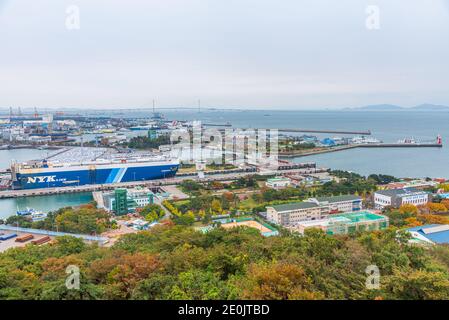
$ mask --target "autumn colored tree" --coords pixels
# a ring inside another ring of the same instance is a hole
[[[431,213],[446,212],[447,212],[447,209],[445,205],[441,203],[428,203],[427,206],[429,209]]]
[[[446,207],[446,211],[449,211],[449,199],[442,199],[440,203]]]
[[[426,214],[421,214],[416,217],[424,224],[449,224],[449,217],[440,215]]]
[[[0,253],[0,299],[219,299],[448,299],[449,247],[444,245],[436,245],[424,248],[416,245],[409,245],[410,233],[393,226],[384,230],[357,233],[349,235],[329,235],[320,230],[311,229],[301,236],[284,231],[277,237],[263,237],[258,230],[251,228],[215,228],[205,233],[187,225],[179,225],[177,219],[188,219],[187,214],[172,217],[177,224],[168,222],[145,231],[123,235],[111,246],[103,247],[72,237],[62,237],[51,243],[39,246],[31,245],[9,249]],[[444,215],[423,214],[413,215],[395,210],[388,214],[391,222],[402,224],[402,228],[408,224],[448,223]],[[367,265],[378,265],[381,275],[381,288],[369,291],[365,286]],[[65,286],[66,268],[70,265],[78,266],[80,271],[80,290],[70,290]]]
[[[422,225],[422,221],[421,223],[416,217],[410,217],[403,220],[405,221],[407,225],[406,226],[410,228],[411,227],[415,227],[420,226]]]
[[[411,204],[404,204],[400,206],[399,211],[400,213],[405,214],[411,214],[415,215],[418,214],[418,209],[415,205]]]
[[[235,197],[234,193],[230,192],[224,192],[222,196],[224,198],[228,201],[230,202],[234,201]]]
[[[217,214],[221,214],[223,210],[221,204],[219,200],[215,199],[214,199],[211,204],[211,209],[213,212],[213,213]]]
[[[405,270],[403,271],[395,270],[394,275],[385,277],[382,290],[386,299],[392,299],[421,300],[437,299],[440,300],[445,300],[449,299],[449,280],[446,273],[438,271],[412,270]]]
[[[266,300],[286,300],[284,299],[307,300],[322,298],[322,294],[314,289],[311,280],[300,266],[287,263],[275,263],[265,264],[255,264],[250,266],[245,281],[241,284],[242,288],[241,296],[243,299]]]
[[[143,216],[146,220],[151,222],[152,221],[158,220],[159,218],[163,217],[165,213],[163,209],[157,204],[148,204],[140,210],[139,214]]]

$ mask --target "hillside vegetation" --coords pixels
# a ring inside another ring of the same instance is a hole
[[[317,230],[311,230],[303,237],[285,233],[278,237],[263,238],[257,230],[243,227],[227,230],[217,228],[204,235],[190,227],[169,225],[156,227],[151,230],[125,236],[109,249],[85,244],[81,240],[70,237],[59,238],[55,244],[12,249],[0,254],[0,299],[449,299],[449,247],[441,246],[427,249],[406,245],[407,237],[392,228],[385,231],[346,236],[331,237]],[[79,266],[81,273],[80,290],[66,289],[66,268],[69,264]],[[366,288],[366,267],[374,264],[380,269],[380,289],[370,290]]]

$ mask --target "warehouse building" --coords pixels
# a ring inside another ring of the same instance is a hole
[[[449,244],[449,225],[439,224],[430,224],[432,225],[427,225],[410,228],[406,230],[411,234],[412,238],[408,241],[411,243],[426,244]]]

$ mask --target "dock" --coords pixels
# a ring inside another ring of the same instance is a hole
[[[442,148],[443,146],[442,144],[434,143],[378,143],[374,144],[364,144],[358,145],[358,147],[367,148],[386,148],[384,147],[391,148]]]
[[[290,158],[308,156],[319,154],[326,153],[341,151],[350,149],[361,148],[442,148],[444,144],[436,143],[367,143],[363,144],[357,144],[343,145],[325,148],[319,150],[315,150],[307,152],[280,152],[278,157],[285,158]]]
[[[371,131],[370,130],[360,131],[353,131],[335,130],[331,130],[311,129],[278,129],[278,132],[289,132],[310,133],[323,133],[340,134],[357,135],[361,135],[365,136],[367,135],[371,135]]]
[[[282,128],[277,129],[271,128],[271,130],[276,130],[279,132],[286,132],[291,133],[295,132],[300,133],[328,133],[333,134],[354,135],[359,135],[366,136],[371,135],[371,131],[369,130],[355,131],[333,130],[311,129],[303,129],[297,128],[293,129],[280,129]],[[241,128],[239,129],[235,128],[231,128],[229,129],[246,130],[251,130],[251,128]],[[224,129],[217,129],[218,131],[223,132],[226,130]],[[270,130],[270,128],[266,128],[266,130]]]
[[[172,178],[150,180],[146,181],[137,181],[120,183],[116,183],[96,185],[86,185],[70,187],[45,188],[37,189],[12,190],[2,191],[0,193],[0,199],[16,198],[36,196],[43,196],[76,193],[88,192],[109,191],[118,188],[131,188],[141,186],[151,188],[172,185],[177,185],[186,180],[194,180],[198,179],[198,174],[195,172],[190,174],[178,175]],[[229,181],[250,175],[257,174],[258,170],[252,169],[244,170],[230,172],[222,171],[205,172],[205,177],[200,180],[204,182],[217,181]],[[304,174],[312,173],[309,171],[322,172],[329,170],[326,168],[306,168],[302,169],[295,168],[291,169],[283,169],[271,172],[274,173],[293,173]],[[99,198],[97,193],[96,200]]]

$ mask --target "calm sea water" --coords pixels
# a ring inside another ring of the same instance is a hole
[[[291,128],[341,130],[371,130],[372,136],[387,142],[395,142],[400,139],[411,137],[422,140],[434,140],[438,134],[442,135],[444,144],[449,141],[449,112],[416,112],[402,111],[398,112],[322,111],[231,111],[207,110],[200,112],[189,110],[168,110],[163,112],[168,120],[200,120],[207,123],[219,123],[223,124],[229,122],[235,127],[246,128]],[[366,175],[373,173],[390,174],[399,177],[440,177],[449,178],[449,145],[440,149],[434,148],[395,148],[353,149],[344,151],[297,158],[293,162],[314,161],[320,166],[336,169],[350,170]],[[33,207],[47,212],[68,205],[77,205],[88,202],[92,199],[90,194],[71,194],[65,195],[5,200],[0,200],[0,217],[4,217],[14,213],[19,208]],[[46,150],[25,150],[0,150],[0,168],[8,168],[12,159],[20,161],[42,158],[48,155]],[[126,113],[126,117],[147,117],[151,115],[150,111],[144,112],[131,111]],[[336,136],[331,134],[325,135],[320,133],[319,138]]]
[[[89,203],[93,200],[92,193],[77,193],[75,194],[68,194],[45,196],[32,197],[9,199],[4,199],[0,200],[0,219],[8,217],[15,214],[17,210],[23,210],[28,207],[45,212],[53,211],[66,206],[76,206]]]
[[[16,149],[12,150],[0,150],[0,169],[4,170],[5,169],[10,167],[12,161],[14,160],[18,162],[35,159],[40,159],[44,157],[47,157],[49,153],[54,152],[54,151],[41,150],[33,149]]]

